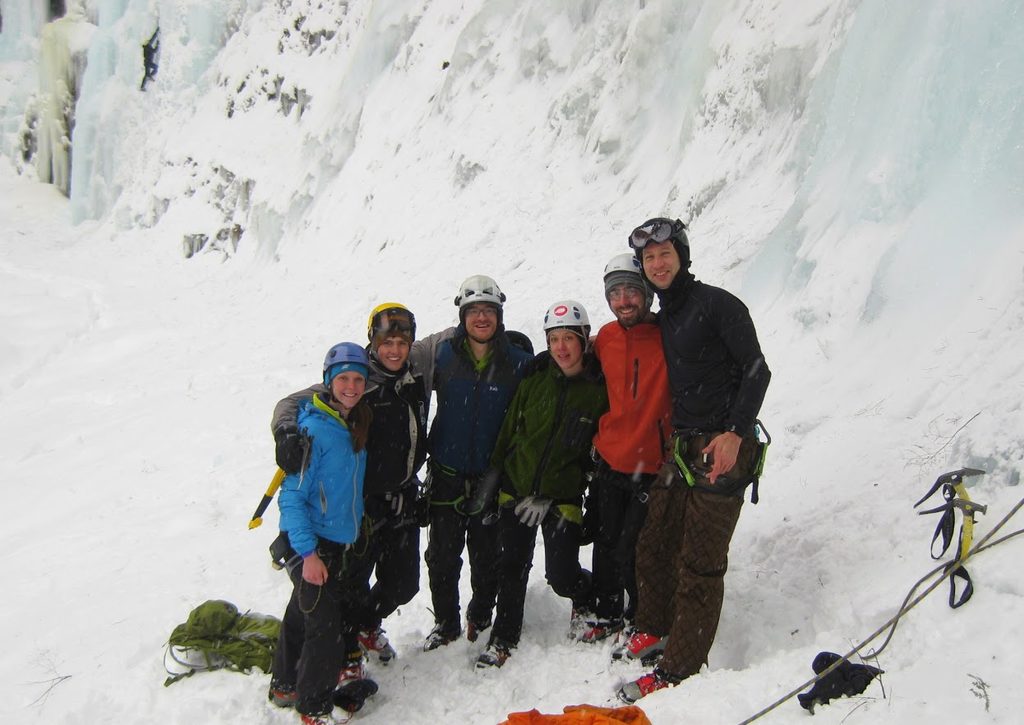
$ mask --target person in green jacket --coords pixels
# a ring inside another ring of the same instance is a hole
[[[569,299],[550,306],[544,319],[548,350],[536,358],[533,372],[521,382],[506,414],[491,460],[490,480],[501,482],[497,498],[500,554],[497,612],[488,646],[477,660],[477,667],[501,667],[517,645],[521,635],[528,578],[532,564],[538,526],[544,538],[546,579],[556,594],[572,600],[574,617],[593,610],[591,576],[579,563],[583,497],[587,484],[586,475],[592,463],[590,452],[599,417],[608,409],[607,391],[598,361],[588,349],[590,326],[585,308]]]

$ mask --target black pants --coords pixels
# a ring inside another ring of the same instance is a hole
[[[463,562],[462,553],[464,548],[468,550],[472,595],[466,612],[468,620],[481,625],[491,623],[498,587],[497,559],[498,545],[498,526],[492,523],[485,524],[483,515],[465,516],[452,503],[467,494],[467,479],[435,471],[432,474],[430,521],[427,549],[425,555],[435,621],[447,634],[455,635],[461,631],[459,584]],[[469,480],[469,494],[475,484],[475,480]]]
[[[588,505],[588,521],[592,520],[593,550],[592,566],[595,599],[594,612],[599,619],[613,620],[623,617],[628,620],[634,620],[637,603],[637,592],[635,570],[636,543],[646,516],[648,490],[654,474],[643,474],[635,482],[631,476],[613,470],[601,464],[592,482]]]
[[[319,587],[302,579],[301,564],[291,571],[293,590],[285,611],[273,662],[272,687],[295,688],[297,695],[296,709],[303,714],[320,715],[329,713],[333,707],[332,697],[345,656],[356,643],[353,616],[365,603],[366,587],[360,566],[350,566],[351,557],[365,541],[346,550],[344,546],[322,541],[318,547],[318,554],[328,569],[328,580]]]
[[[369,565],[366,574],[368,579],[371,568],[375,574],[375,583],[370,590],[368,605],[360,617],[360,630],[372,632],[381,625],[382,621],[415,596],[419,589],[420,565],[420,529],[415,520],[405,515],[406,511],[392,512],[390,501],[367,496],[366,511],[374,527],[370,542]],[[403,507],[411,507],[416,493],[403,494]]]
[[[512,508],[504,508],[499,519],[500,550],[499,561],[500,583],[497,601],[497,612],[491,640],[500,640],[509,647],[517,645],[521,636],[528,579],[532,564],[538,528],[522,525]],[[544,540],[545,554],[545,574],[548,583],[558,595],[572,600],[574,609],[588,610],[592,607],[591,575],[579,565],[579,553],[581,534],[580,526],[564,519],[555,511],[550,511],[540,525]]]

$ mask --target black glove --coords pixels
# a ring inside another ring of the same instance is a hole
[[[285,425],[280,427],[275,431],[274,436],[276,447],[275,456],[277,464],[286,474],[297,474],[303,469],[307,461],[310,442],[309,437],[294,426]]]
[[[494,509],[501,483],[501,469],[492,467],[477,481],[472,493],[472,496],[455,505],[456,511],[464,515],[469,516],[483,515],[485,519]]]
[[[844,661],[824,677],[818,680],[808,692],[797,694],[799,704],[813,714],[815,705],[828,704],[830,700],[845,696],[852,697],[863,693],[874,678],[884,673],[881,669],[866,665]],[[841,659],[839,655],[831,652],[820,652],[812,663],[812,668],[818,676],[834,663]]]

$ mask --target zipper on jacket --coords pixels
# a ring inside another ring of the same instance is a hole
[[[361,517],[357,516],[356,512],[361,494],[358,487],[358,482],[360,467],[360,453],[355,453],[355,457],[352,478],[352,504],[351,508],[354,528],[353,542],[359,539],[360,531]]]
[[[560,385],[559,395],[556,405],[554,423],[551,434],[546,443],[536,470],[533,484],[531,488],[532,493],[536,495],[540,493],[540,485],[542,473],[545,467],[553,445],[556,431],[558,430],[564,414],[564,406],[567,395],[569,382],[567,378],[559,381]]]
[[[483,376],[481,371],[476,371],[476,380],[473,389],[472,401],[470,415],[470,424],[469,431],[470,445],[467,459],[465,462],[466,470],[472,468],[476,458],[478,438],[478,423],[481,392],[481,385],[483,382]]]
[[[639,358],[635,358],[634,357],[632,391],[633,389],[633,397],[634,401],[637,397],[638,389],[639,361]]]

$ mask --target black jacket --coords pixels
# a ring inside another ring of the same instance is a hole
[[[426,430],[427,408],[423,377],[410,371],[408,365],[399,374],[388,371],[371,358],[370,380],[364,395],[373,413],[367,444],[367,464],[364,488],[365,494],[373,495],[397,491],[411,481],[426,459]]]
[[[772,376],[761,351],[754,326],[747,308],[737,297],[722,289],[700,283],[683,268],[668,289],[656,292],[662,304],[658,315],[672,396],[672,425],[677,430],[696,430],[707,431],[734,430],[742,436],[751,433]]]

